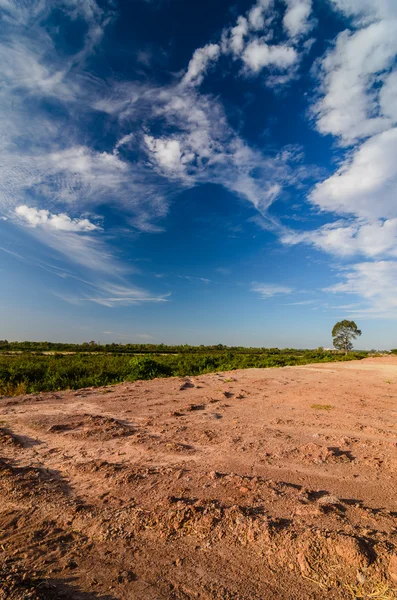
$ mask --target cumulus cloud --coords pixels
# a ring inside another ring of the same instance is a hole
[[[317,229],[306,231],[293,231],[285,229],[280,233],[282,243],[291,245],[301,243],[310,244],[318,249],[347,260],[363,255],[368,261],[344,267],[341,273],[342,281],[327,290],[332,292],[355,294],[365,300],[365,307],[360,309],[362,314],[391,315],[397,307],[393,286],[397,272],[396,261],[390,260],[397,257],[397,207],[396,203],[397,175],[396,155],[397,151],[397,74],[395,70],[397,51],[397,4],[392,0],[330,0],[334,9],[351,18],[349,28],[338,35],[334,44],[320,61],[316,72],[319,77],[319,96],[313,108],[316,127],[321,134],[331,134],[346,151],[340,158],[337,170],[325,180],[315,185],[309,196],[309,202],[324,214],[331,213],[339,218]]]
[[[181,142],[177,139],[157,139],[151,136],[147,135],[145,137],[145,141],[151,153],[152,153],[160,167],[164,168],[167,172],[172,173],[182,174],[184,170],[183,162],[187,158],[182,156],[181,147]]]
[[[55,214],[51,214],[49,210],[43,209],[39,209],[25,205],[20,205],[15,210],[15,214],[24,220],[32,227],[42,226],[61,231],[84,232],[97,230],[98,227],[87,219],[72,218],[65,213]]]
[[[251,287],[251,291],[259,294],[260,298],[267,299],[277,295],[282,295],[289,294],[293,292],[293,288],[286,286],[276,284],[268,283],[258,283],[254,282]]]
[[[242,58],[245,64],[254,72],[259,72],[263,67],[272,66],[282,69],[286,69],[296,63],[298,56],[295,49],[286,45],[272,46],[261,40],[253,40],[245,49]]]
[[[365,25],[374,20],[381,19],[397,18],[397,6],[394,0],[376,0],[376,2],[372,0],[330,0],[330,1],[334,8],[342,12],[347,16],[354,17],[357,19],[356,26]]]
[[[265,24],[265,18],[269,13],[270,9],[272,9],[274,4],[274,0],[259,0],[251,9],[248,14],[248,18],[249,24],[251,29],[255,31],[264,29]]]
[[[311,12],[311,0],[285,0],[286,8],[283,18],[283,23],[288,39],[278,44],[272,42],[276,35],[276,13],[273,0],[258,0],[246,14],[238,16],[236,24],[223,30],[221,42],[221,51],[225,54],[231,54],[235,60],[241,60],[245,68],[241,73],[246,74],[257,74],[264,69],[278,70],[285,71],[291,68],[291,73],[268,77],[266,81],[267,85],[272,87],[276,85],[285,84],[295,76],[296,66],[299,60],[300,55],[298,50],[301,37],[307,34],[314,25],[314,21],[309,19]]]
[[[285,0],[288,7],[283,19],[283,25],[285,29],[290,37],[296,37],[304,35],[309,32],[313,25],[313,21],[309,20],[312,9],[312,4],[311,0]]]
[[[345,161],[338,171],[320,184],[316,185],[310,197],[311,202],[321,209],[340,214],[350,214],[364,217],[383,218],[397,216],[397,209],[395,199],[397,180],[397,163],[395,159],[397,151],[397,128],[392,128],[387,131],[372,137],[359,146]]]
[[[229,47],[235,56],[240,56],[244,48],[245,44],[245,39],[249,32],[249,24],[246,18],[242,16],[239,16],[236,25],[230,29],[230,32],[228,41]],[[227,52],[228,47],[226,42],[224,42],[224,48]],[[262,27],[263,25],[263,21],[262,12],[260,6],[259,8],[262,19]],[[256,25],[260,24],[259,23],[259,17],[256,17]]]
[[[388,80],[388,70],[393,64],[397,51],[396,20],[384,20],[372,23],[356,32],[345,31],[339,34],[334,48],[328,52],[321,64],[321,77],[324,94],[314,107],[318,130],[324,134],[331,134],[340,138],[342,144],[349,145],[361,139],[387,130],[393,123],[389,110],[390,102],[386,96],[383,106],[378,101],[382,88],[381,84]],[[387,113],[383,113],[385,104]]]

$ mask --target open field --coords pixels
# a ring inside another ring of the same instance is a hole
[[[397,599],[397,356],[354,361],[267,369],[252,369],[187,377],[131,382],[95,389],[34,394],[0,398],[0,598],[135,600],[329,600],[356,598],[384,600]]]

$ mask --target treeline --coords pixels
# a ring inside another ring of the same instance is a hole
[[[43,355],[25,352],[20,354],[0,354],[0,395],[15,395],[33,392],[52,391],[113,384],[128,380],[149,379],[161,377],[196,375],[214,372],[248,368],[280,367],[290,365],[300,365],[316,362],[341,361],[364,358],[368,354],[363,352],[353,352],[346,355],[324,351],[320,349],[312,351],[296,351],[291,350],[274,352],[270,350],[260,353],[248,353],[234,352],[230,350],[207,353],[154,354],[146,356],[131,356],[120,354],[87,354],[83,353],[71,354],[56,353],[49,355]]]
[[[226,346],[221,344],[206,346],[205,345],[193,346],[187,344],[181,345],[153,344],[121,344],[117,343],[101,344],[94,341],[86,342],[80,344],[53,342],[44,341],[40,342],[25,341],[21,342],[10,342],[6,340],[0,340],[0,352],[68,352],[134,354],[194,354],[209,353],[230,352],[242,354],[258,354],[275,355],[289,353],[304,353],[308,351],[304,349],[300,350],[289,348],[281,349],[277,348],[233,346]]]

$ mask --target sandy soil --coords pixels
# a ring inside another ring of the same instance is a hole
[[[397,599],[397,356],[350,362],[271,369],[253,369],[188,378],[160,379],[99,388],[0,399],[0,598],[46,598],[159,600],[163,599],[282,600],[362,598]]]

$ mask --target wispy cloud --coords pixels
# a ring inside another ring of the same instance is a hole
[[[191,281],[197,281],[203,283],[207,285],[213,282],[211,280],[207,278],[199,277],[184,275],[180,275],[177,277]]]
[[[313,304],[317,301],[315,300],[305,300],[303,301],[287,303],[283,304],[286,306],[305,306]]]
[[[260,298],[265,299],[271,298],[275,296],[289,294],[293,292],[293,288],[286,286],[277,284],[269,283],[263,283],[253,282],[252,284],[251,291],[259,294]]]
[[[376,261],[372,262],[367,262],[357,263],[340,271],[342,281],[325,289],[324,292],[330,292],[334,294],[349,294],[354,295],[364,300],[364,303],[359,307],[351,309],[351,313],[364,316],[383,317],[397,317],[397,298],[395,294],[397,277],[397,261]]]
[[[349,221],[342,220],[325,225],[315,230],[299,232],[286,230],[281,237],[282,244],[293,245],[301,243],[310,244],[319,249],[334,255],[346,258],[362,255],[368,258],[389,257],[397,257],[397,218],[392,219],[368,221],[364,219],[356,219]]]

